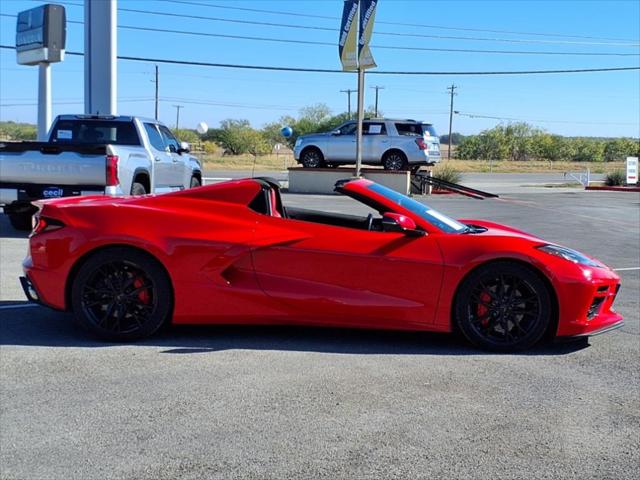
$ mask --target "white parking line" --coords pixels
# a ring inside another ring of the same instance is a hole
[[[5,305],[0,305],[0,310],[10,309],[25,308],[30,308],[37,307],[41,306],[35,303],[28,303],[26,304]]]
[[[615,268],[612,270],[617,271],[629,271],[640,270],[640,267],[629,267],[627,268]]]

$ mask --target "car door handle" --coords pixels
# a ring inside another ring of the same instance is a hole
[[[173,163],[177,163],[179,160],[180,159],[174,158],[172,158]]]
[[[161,158],[157,156],[153,159],[157,162],[160,162],[161,160]]]
[[[389,141],[387,140],[383,140],[379,143],[389,143]]]

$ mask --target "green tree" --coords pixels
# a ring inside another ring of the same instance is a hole
[[[185,129],[171,129],[172,132],[176,137],[179,141],[187,142],[193,145],[199,144],[201,140],[200,137],[195,130]]]

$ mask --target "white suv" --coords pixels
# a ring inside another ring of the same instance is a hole
[[[416,170],[422,165],[432,165],[440,161],[440,142],[435,130],[431,124],[410,120],[378,119],[366,119],[363,123],[362,163],[370,165],[381,165],[388,170]],[[330,132],[304,135],[299,137],[295,143],[294,154],[296,161],[307,168],[335,167],[339,165],[355,164],[356,158],[356,137],[357,121],[348,121]]]

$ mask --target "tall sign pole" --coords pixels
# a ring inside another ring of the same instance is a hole
[[[378,0],[345,0],[343,10],[339,41],[339,54],[343,70],[348,71],[357,70],[358,74],[357,138],[356,145],[356,176],[360,176],[362,157],[362,142],[364,107],[365,69],[376,67],[368,45],[371,38]],[[357,31],[357,42],[355,41]]]
[[[32,9],[20,12],[17,17],[16,32],[16,45],[17,63],[21,65],[38,65],[39,74],[38,89],[38,122],[37,139],[42,142],[47,141],[47,135],[51,120],[51,69],[50,64],[64,60],[66,40],[66,14],[63,5],[46,4]]]
[[[117,115],[117,0],[85,0],[85,56],[84,61],[85,69],[85,114]]]

